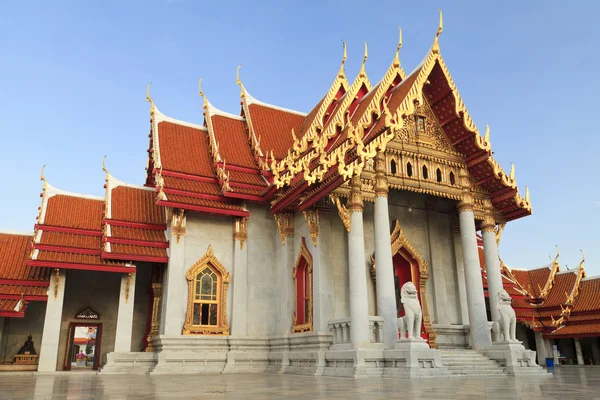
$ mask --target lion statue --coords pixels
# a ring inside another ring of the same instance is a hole
[[[512,300],[509,294],[504,290],[502,290],[497,293],[496,300],[496,306],[500,315],[500,319],[494,322],[492,328],[494,335],[494,341],[498,342],[503,340],[507,342],[514,342],[518,341],[516,338],[516,315],[514,310],[511,305]]]
[[[418,293],[414,284],[409,281],[402,286],[401,291],[401,303],[403,304],[405,315],[397,319],[397,325],[400,332],[400,336],[401,340],[404,340],[407,332],[409,339],[420,338],[420,334],[422,318],[422,313],[418,297]]]

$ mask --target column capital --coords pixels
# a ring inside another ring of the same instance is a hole
[[[363,212],[362,184],[360,175],[355,175],[351,177],[350,185],[351,187],[350,200],[348,204],[351,212]]]
[[[495,232],[496,221],[492,214],[493,208],[491,201],[485,199],[484,204],[484,216],[481,228],[482,228],[482,232]]]
[[[461,199],[457,206],[459,213],[462,212],[473,211],[474,207],[474,200],[473,196],[471,192],[471,184],[468,172],[466,169],[461,169],[459,172],[459,182],[462,188],[463,194],[462,192]]]
[[[388,191],[388,182],[386,174],[386,161],[384,152],[380,151],[376,155],[374,159],[375,161],[375,182],[374,189],[376,197],[387,197]]]

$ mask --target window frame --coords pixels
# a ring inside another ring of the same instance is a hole
[[[206,254],[191,267],[186,273],[186,278],[188,282],[188,297],[186,317],[182,333],[185,335],[229,335],[229,329],[227,315],[227,291],[230,280],[230,274],[221,263],[217,260],[212,251],[211,245],[209,246]],[[217,276],[216,302],[201,299],[196,300],[196,287],[202,283],[196,281],[197,276],[207,268]],[[200,316],[200,324],[194,324],[194,304],[217,304],[217,325],[202,325],[202,321]]]
[[[306,242],[304,237],[302,237],[299,253],[293,271],[292,276],[294,280],[294,307],[291,331],[293,333],[309,332],[313,330],[313,263],[312,256],[307,247]],[[301,307],[304,311],[308,300],[308,313],[304,312],[304,321],[297,321],[298,312]],[[303,290],[302,296],[302,303],[299,304],[298,299],[299,295],[298,291],[300,283]],[[299,273],[300,270],[304,272],[301,277]]]

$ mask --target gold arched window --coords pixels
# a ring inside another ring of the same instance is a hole
[[[312,279],[312,274],[313,268],[312,257],[306,246],[304,237],[301,241],[300,251],[293,271],[293,276],[295,284],[295,310],[293,316],[292,333],[307,332],[313,330],[313,302]]]
[[[229,329],[227,320],[226,303],[227,290],[230,279],[230,275],[214,256],[210,245],[206,254],[187,271],[186,276],[188,283],[188,303],[185,322],[182,334],[229,335]]]

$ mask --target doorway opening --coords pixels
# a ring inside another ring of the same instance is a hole
[[[65,356],[64,370],[77,371],[94,370],[98,369],[100,354],[100,342],[102,330],[102,323],[89,323],[83,322],[79,323],[71,322],[69,326],[67,345]]]

